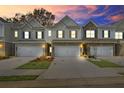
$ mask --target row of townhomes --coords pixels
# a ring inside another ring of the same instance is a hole
[[[81,27],[71,18],[68,16],[66,16],[63,18],[57,23],[50,27],[45,27],[40,24],[35,18],[31,18],[27,20],[29,21],[22,24],[14,24],[6,22],[4,19],[0,18],[0,56],[35,56],[44,56],[65,57],[74,57],[87,56],[85,55],[92,56],[124,56],[124,20],[122,20],[114,24],[110,25],[99,26],[94,22],[91,20]]]

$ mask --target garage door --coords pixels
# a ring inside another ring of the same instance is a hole
[[[38,46],[18,46],[17,49],[17,56],[33,56],[31,57],[36,56],[42,56],[43,54],[43,48],[42,48]]]
[[[113,47],[111,46],[91,46],[90,49],[90,53],[91,55],[100,56],[113,56]]]
[[[54,48],[54,52],[55,56],[61,56],[65,57],[63,56],[67,57],[65,56],[71,56],[69,57],[74,56],[79,56],[80,54],[79,50],[79,46],[55,46]]]

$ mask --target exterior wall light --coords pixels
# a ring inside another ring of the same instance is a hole
[[[0,48],[4,47],[3,46],[3,44],[0,44]]]
[[[43,43],[42,48],[45,48],[45,44],[44,45]]]
[[[83,48],[83,44],[82,45],[81,43],[80,48]]]

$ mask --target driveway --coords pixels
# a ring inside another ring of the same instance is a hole
[[[45,71],[43,70],[39,70],[25,69],[16,69],[17,67],[29,62],[31,60],[35,58],[33,57],[13,57],[13,58],[2,60],[0,62],[0,76],[5,76],[20,75],[38,75],[42,73],[43,72]]]
[[[86,62],[88,61],[84,58],[80,59],[76,58],[71,58],[73,57],[69,58],[65,57],[61,58],[58,57],[57,59],[56,57],[54,61],[46,72],[40,75],[38,79],[44,78],[45,79],[61,79],[76,78],[91,77],[106,77],[121,76],[117,74],[116,73],[115,71],[106,69],[100,68],[93,64],[89,62]]]

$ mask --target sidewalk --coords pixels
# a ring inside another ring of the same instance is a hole
[[[40,88],[45,87],[56,87],[54,88],[61,87],[59,88],[64,87],[62,88],[66,87],[65,88],[69,87],[67,88],[72,87],[102,87],[100,88],[105,87],[122,87],[123,89],[124,85],[124,77],[109,77],[107,78],[90,78],[74,79],[58,79],[58,80],[56,79],[42,80],[26,81],[18,81],[4,82],[0,82],[0,87],[3,88],[34,88],[34,87],[38,88],[42,87]]]

